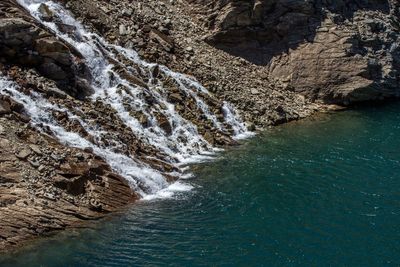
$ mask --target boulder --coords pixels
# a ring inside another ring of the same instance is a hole
[[[73,62],[73,58],[71,53],[68,47],[61,42],[53,38],[42,38],[35,41],[35,48],[39,55],[43,57],[49,58],[62,65],[70,66]]]
[[[54,16],[54,12],[50,10],[50,9],[46,4],[42,3],[43,4],[40,4],[38,11],[40,12],[42,19],[44,19],[46,21],[50,21],[52,20]]]
[[[0,98],[0,115],[2,115],[11,113],[11,107],[9,102]]]
[[[149,32],[150,39],[157,42],[161,44],[165,51],[170,52],[172,52],[174,48],[174,43],[172,39],[165,34],[155,29],[151,29],[150,34]]]
[[[90,95],[93,91],[82,79],[87,80],[91,78],[89,73],[84,65],[80,53],[70,46],[66,44],[56,36],[51,33],[46,31],[25,17],[21,16],[21,18],[0,18],[0,57],[4,57],[9,63],[17,64],[26,67],[34,67],[44,76],[54,80],[60,88],[70,95],[80,98]],[[42,14],[49,15],[50,10],[43,3],[40,8]],[[13,4],[9,4],[11,8],[15,8]]]

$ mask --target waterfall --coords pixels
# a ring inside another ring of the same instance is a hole
[[[207,99],[212,95],[193,77],[175,72],[164,66],[146,62],[140,58],[136,51],[111,44],[98,35],[89,31],[62,6],[52,1],[38,0],[17,0],[39,22],[81,53],[92,76],[91,85],[94,91],[89,100],[112,107],[116,115],[140,142],[159,151],[163,155],[163,159],[177,168],[190,162],[208,159],[218,150],[201,135],[196,125],[177,111],[176,106],[168,97],[172,85],[177,92],[191,99],[204,120],[208,122],[213,130],[223,133],[228,133],[234,138],[243,138],[249,134],[244,124],[229,103],[224,103],[221,107],[223,118],[216,115],[207,103]],[[162,196],[169,196],[171,192],[166,192],[169,185],[165,176],[145,162],[130,155],[119,153],[117,149],[126,145],[118,140],[111,140],[106,144],[99,142],[108,132],[100,125],[94,125],[78,115],[79,107],[72,108],[52,103],[36,92],[22,93],[15,83],[4,77],[0,77],[0,93],[9,95],[16,101],[24,105],[26,111],[31,118],[31,123],[40,130],[49,129],[59,141],[66,145],[81,148],[92,148],[95,154],[100,156],[117,172],[126,178],[135,190],[146,198],[160,191]],[[92,138],[88,140],[77,133],[66,129],[52,115],[54,111],[67,114],[68,118],[77,121],[80,125]],[[42,20],[39,8],[41,4],[45,4],[54,12],[57,23]],[[169,188],[176,191],[191,188],[187,185],[179,182]],[[160,124],[160,116],[167,119],[171,129],[168,133]],[[64,33],[59,27],[60,23],[75,29]],[[139,83],[134,83],[125,75],[142,78]],[[172,171],[167,175],[174,176],[182,175],[182,169],[178,171]],[[139,114],[146,121],[145,125],[133,114]],[[126,75],[121,74],[116,66],[124,69]],[[152,104],[146,103],[148,98],[152,99]]]
[[[105,159],[115,171],[124,176],[136,191],[143,195],[155,193],[160,190],[168,186],[164,177],[159,173],[148,166],[124,155],[115,153],[109,149],[100,147],[90,142],[76,133],[68,131],[58,124],[51,114],[54,111],[59,111],[66,112],[70,115],[70,119],[75,118],[68,110],[50,103],[38,93],[32,92],[30,96],[19,91],[18,86],[13,82],[0,75],[0,92],[1,94],[10,96],[24,106],[25,110],[31,118],[31,123],[41,129],[48,129],[65,145],[83,149],[88,148],[92,148],[94,153]],[[80,121],[82,125],[86,124],[82,121]],[[89,130],[89,126],[84,128]]]

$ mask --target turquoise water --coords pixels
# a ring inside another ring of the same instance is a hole
[[[70,231],[38,243],[17,253],[0,256],[0,266],[337,266],[400,266],[400,105],[395,103],[383,107],[366,109],[323,116],[274,128],[238,147],[225,152],[214,162],[194,166],[195,178],[189,181],[195,188],[189,192],[183,192],[175,198],[139,203],[124,213],[95,224],[91,229]]]

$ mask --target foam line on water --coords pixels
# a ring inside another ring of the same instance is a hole
[[[174,183],[173,183],[167,187],[161,190],[154,194],[150,194],[145,196],[142,200],[145,201],[149,201],[161,199],[168,199],[175,198],[176,200],[176,194],[178,193],[182,193],[190,191],[194,189],[195,188],[191,185],[182,181],[178,181]]]

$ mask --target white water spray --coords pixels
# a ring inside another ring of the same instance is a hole
[[[161,76],[174,82],[182,95],[190,97],[204,117],[211,123],[216,130],[223,132],[233,131],[235,139],[249,135],[245,126],[232,107],[226,102],[222,108],[224,116],[223,122],[212,112],[201,96],[205,95],[209,96],[209,92],[193,78],[186,75],[174,72],[166,67],[146,62],[141,59],[135,51],[111,44],[96,34],[90,32],[79,22],[62,6],[52,1],[38,0],[17,0],[20,4],[30,12],[33,17],[82,54],[93,78],[91,85],[95,91],[91,97],[93,101],[99,101],[110,106],[115,110],[118,117],[132,132],[140,141],[153,147],[169,157],[170,162],[176,166],[186,163],[209,158],[216,149],[199,134],[196,126],[190,121],[182,117],[177,111],[175,105],[168,100],[169,89],[160,81],[153,77],[153,69],[157,68]],[[135,189],[145,198],[160,191],[162,195],[170,195],[165,191],[168,184],[164,177],[145,163],[114,151],[115,146],[125,144],[116,144],[112,147],[104,148],[87,140],[76,133],[67,131],[50,115],[52,110],[68,113],[69,117],[76,119],[89,134],[96,138],[100,137],[102,129],[93,129],[84,120],[73,114],[66,108],[52,104],[35,92],[28,95],[21,93],[16,85],[3,77],[0,81],[0,93],[9,95],[16,101],[22,103],[32,119],[32,124],[40,128],[41,125],[48,127],[61,142],[67,145],[82,148],[90,147],[98,155],[104,158],[111,167],[127,179]],[[39,10],[40,4],[45,4],[53,11],[59,22],[73,27],[75,31],[66,33],[62,32],[55,22],[43,21]],[[129,75],[137,76],[134,66],[148,77],[145,86],[134,84],[114,70],[116,64],[122,65]],[[171,126],[171,133],[166,133],[160,124],[156,114],[162,114]],[[147,119],[149,126],[144,127],[137,118],[131,115],[132,110],[144,115]],[[156,102],[150,106],[146,103],[146,96],[150,96]],[[190,188],[188,185],[179,188]]]

